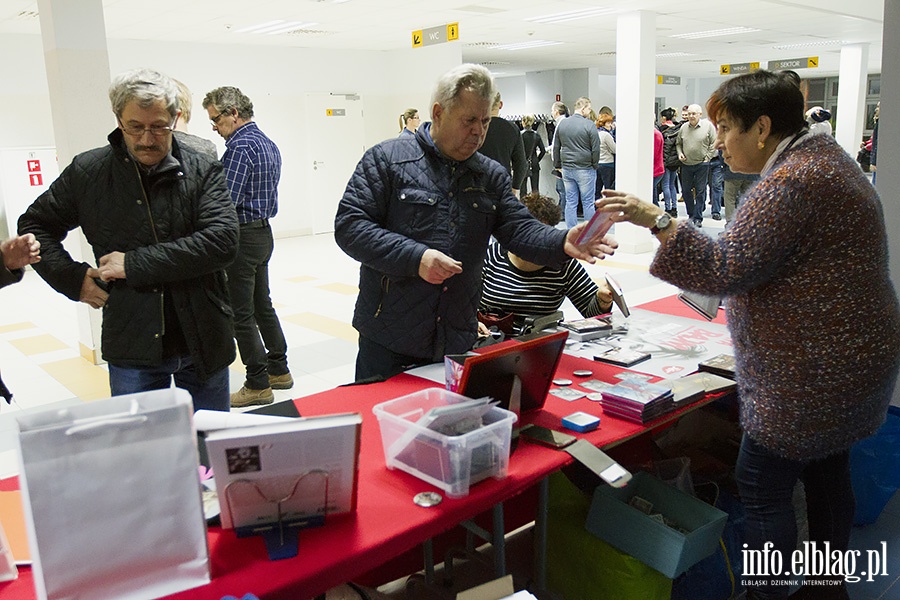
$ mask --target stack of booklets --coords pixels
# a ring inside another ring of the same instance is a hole
[[[711,373],[732,379],[735,379],[735,360],[734,356],[726,354],[721,354],[703,361],[698,364],[698,370]]]
[[[662,385],[651,383],[644,380],[633,379],[623,381],[602,392],[601,405],[605,414],[633,422],[643,424],[671,412],[675,407],[672,390]]]
[[[609,317],[593,317],[584,319],[568,321],[561,321],[560,326],[569,331],[569,339],[579,341],[587,341],[609,335],[613,329],[612,323]]]

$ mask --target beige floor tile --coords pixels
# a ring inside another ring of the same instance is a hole
[[[10,332],[31,329],[36,327],[33,323],[27,322],[21,322],[19,323],[14,323],[0,326],[0,334]]]
[[[354,285],[349,285],[342,283],[331,283],[323,285],[317,286],[320,289],[346,295],[351,295],[356,296],[359,292],[359,288]]]
[[[66,349],[68,346],[54,336],[47,334],[17,339],[8,342],[24,354],[29,356],[54,351]]]
[[[109,378],[108,371],[103,367],[92,364],[80,357],[70,359],[48,363],[41,365],[52,377],[61,383],[78,397],[83,400],[94,400],[110,397]]]
[[[348,341],[355,343],[358,341],[358,335],[355,329],[348,323],[310,312],[303,312],[282,317],[283,319],[298,325]]]

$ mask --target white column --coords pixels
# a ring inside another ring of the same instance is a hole
[[[837,141],[851,156],[855,157],[862,139],[865,115],[865,99],[867,79],[868,55],[868,44],[850,44],[842,47],[840,61],[838,104],[835,137]]]
[[[38,0],[38,5],[58,160],[61,172],[77,153],[106,144],[106,136],[115,124],[111,111],[107,91],[110,83],[109,62],[103,13],[102,0]],[[78,303],[76,310],[79,327],[79,346],[81,355],[96,364],[100,362],[100,312]],[[93,253],[78,229],[75,234],[79,242],[65,245],[74,258],[94,265]]]
[[[881,107],[879,123],[877,169],[876,186],[882,201],[888,237],[891,276],[895,289],[900,293],[900,191],[900,119],[900,72],[897,67],[900,62],[900,37],[896,33],[900,27],[900,0],[884,0],[884,14],[881,80]],[[892,403],[900,407],[900,386],[896,386]]]
[[[633,193],[649,202],[652,187],[654,107],[656,78],[655,73],[655,13],[648,11],[637,11],[619,16],[617,23],[616,96],[616,130],[617,134],[616,175],[616,189]],[[650,252],[654,247],[651,234],[645,228],[621,222],[615,226],[615,236],[622,250],[631,253]]]

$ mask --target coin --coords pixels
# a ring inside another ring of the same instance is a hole
[[[569,379],[559,378],[561,379],[553,379],[552,382],[553,384],[561,386],[566,386],[570,385],[574,382],[573,381]]]
[[[592,371],[588,370],[576,370],[572,373],[576,376],[581,377],[587,377],[592,375]]]
[[[602,399],[602,393],[596,392],[592,393],[590,393],[586,394],[586,398],[592,401],[597,402],[601,401]]]
[[[431,507],[441,503],[442,497],[439,493],[431,491],[426,492],[422,492],[415,495],[413,499],[414,503],[423,507]]]

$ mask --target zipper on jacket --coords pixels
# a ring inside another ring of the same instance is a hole
[[[377,318],[381,312],[385,296],[386,296],[389,290],[390,279],[385,275],[383,275],[381,280],[382,294],[379,304],[374,314],[373,318]]]
[[[142,192],[143,200],[147,213],[154,240],[158,245],[159,241],[148,197],[140,171],[134,159],[130,158],[134,167]],[[161,319],[161,323],[160,340],[165,334],[166,330],[166,326],[163,284],[160,284],[159,299],[159,307]]]

